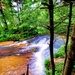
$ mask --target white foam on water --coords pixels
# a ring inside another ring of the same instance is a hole
[[[49,58],[50,57],[49,43],[50,43],[50,39],[47,39],[47,37],[45,37],[41,39],[41,38],[40,39],[38,38],[38,39],[36,39],[37,42],[35,42],[31,44],[31,47],[37,47],[38,48],[38,51],[34,53],[34,56],[36,59],[35,59],[37,61],[33,62],[30,66],[31,69],[30,69],[32,73],[32,75],[47,75],[45,74],[45,67],[44,67],[44,62],[46,58]],[[57,50],[56,48],[53,48],[55,53]],[[60,40],[60,39],[57,39],[57,40]],[[58,42],[58,41],[55,41]],[[39,39],[39,40],[38,40]],[[38,40],[38,41],[37,40]],[[39,40],[40,40],[40,41]],[[38,41],[39,41],[39,42]],[[62,41],[61,41],[62,42]],[[37,42],[38,42],[38,43]],[[37,44],[36,43],[37,43]],[[59,43],[60,44],[60,43]]]
[[[32,72],[32,75],[46,75],[44,71],[45,70],[44,65],[44,63],[45,59],[50,57],[50,53],[49,46],[50,40],[48,35],[44,35],[46,36],[35,37],[34,39],[30,39],[30,40],[19,42],[15,42],[15,43],[8,46],[12,46],[14,45],[18,44],[16,45],[23,44],[28,44],[28,41],[30,42],[30,46],[25,47],[31,49],[32,47],[36,47],[37,51],[36,49],[36,52],[32,52],[34,57],[35,57],[35,59],[34,63],[32,58],[31,62],[32,62],[29,67],[30,67],[30,71]],[[58,51],[57,50],[56,48],[57,48],[65,43],[61,40],[59,40],[61,39],[57,37],[55,42],[54,43],[54,52]],[[24,50],[20,50],[24,52],[25,49],[22,49]],[[61,43],[60,44],[60,42],[61,42]],[[57,45],[58,45],[58,46],[57,47]]]
[[[39,75],[37,74],[41,75],[44,71],[44,60],[43,62],[44,58],[42,58],[42,53],[45,49],[49,47],[49,45],[45,44],[39,44],[40,46],[40,51],[36,53],[35,52],[36,62],[35,61],[36,69],[36,74],[34,75]]]

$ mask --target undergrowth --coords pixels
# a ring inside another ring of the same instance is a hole
[[[61,46],[54,54],[54,57],[57,58],[64,58],[65,56],[65,45]],[[68,51],[70,46],[70,42],[69,42],[67,47],[67,51]]]
[[[45,69],[45,71],[46,75],[52,75],[52,68],[50,62],[50,58],[47,58],[44,63]],[[55,75],[62,75],[62,72],[64,63],[60,61],[61,62],[56,62],[55,65]],[[64,48],[65,46],[64,45],[60,47],[57,52],[54,53],[54,58],[60,58],[58,59],[63,58],[65,57]],[[69,50],[70,44],[70,43],[69,41],[67,48],[67,50]]]
[[[62,75],[63,63],[61,62],[59,62],[55,64],[55,75]],[[45,71],[46,75],[52,75],[52,70],[49,63],[50,63],[50,59],[46,59],[44,65],[45,67]]]

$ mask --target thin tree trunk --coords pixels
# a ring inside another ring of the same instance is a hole
[[[53,51],[53,47],[54,35],[54,24],[53,17],[54,19],[53,12],[54,7],[53,4],[53,0],[49,0],[49,4],[45,3],[42,3],[42,4],[47,6],[49,10],[50,23],[49,29],[50,33],[50,45],[49,43],[50,51],[50,56],[52,69],[52,75],[55,75],[55,67],[54,60]]]
[[[8,26],[6,20],[5,15],[1,6],[0,11],[3,17],[5,25],[5,30],[8,30]],[[0,0],[0,6],[1,4],[2,6],[1,1]]]
[[[71,37],[71,43],[70,48],[67,59],[64,71],[64,75],[71,75],[72,73],[73,68],[75,60],[75,23],[74,26]]]
[[[54,34],[54,27],[53,14],[53,0],[49,0],[49,5],[48,9],[49,7],[50,19],[50,28],[51,26],[50,31],[50,37],[51,35],[50,40],[50,53],[51,59],[52,71],[52,75],[55,75],[55,67],[53,54],[53,46]]]
[[[69,36],[69,32],[71,24],[72,11],[72,3],[73,5],[72,1],[70,4],[70,8],[69,17],[69,23],[67,27],[67,33],[66,38],[67,36],[66,40],[65,49],[65,56],[64,67],[65,67],[67,56],[67,48]],[[64,69],[64,68],[63,67],[63,69]]]

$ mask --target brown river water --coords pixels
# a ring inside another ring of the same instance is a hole
[[[17,45],[17,44],[13,46],[7,47],[6,46],[10,44],[14,44],[14,42],[12,41],[8,41],[6,42],[0,42],[0,75],[25,75],[27,70],[27,65],[29,64],[29,60],[32,58],[32,54],[30,53],[26,53],[19,55],[18,54],[16,55],[17,54],[13,52],[17,52],[18,53],[20,49],[24,46],[25,48],[26,44],[21,44]],[[31,75],[30,71],[29,74],[30,75]]]
[[[27,75],[46,75],[45,70],[44,63],[45,59],[50,58],[50,49],[49,51],[50,47],[49,49],[50,36],[48,35],[41,35],[43,36],[39,36],[23,41],[19,42],[21,41],[15,41],[17,42],[12,41],[0,42],[0,75],[26,75],[26,72],[28,71],[29,74]],[[58,36],[56,36],[55,35],[54,40],[53,49],[55,53],[60,46],[65,44],[65,40]],[[27,66],[28,66],[28,70],[27,71]]]

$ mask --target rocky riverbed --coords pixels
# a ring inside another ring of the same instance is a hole
[[[8,41],[10,42],[1,42],[0,45],[0,63],[1,61],[0,65],[1,63],[0,68],[0,75],[20,75],[25,74],[27,69],[27,65],[29,64],[29,71],[28,71],[30,75],[32,74],[33,75],[46,75],[44,71],[45,70],[44,65],[44,63],[45,59],[50,57],[49,46],[50,36],[46,35],[42,35],[44,36],[38,36],[24,41],[18,42]],[[54,51],[55,53],[60,46],[65,44],[65,41],[61,38],[59,36],[55,36],[54,39]]]

